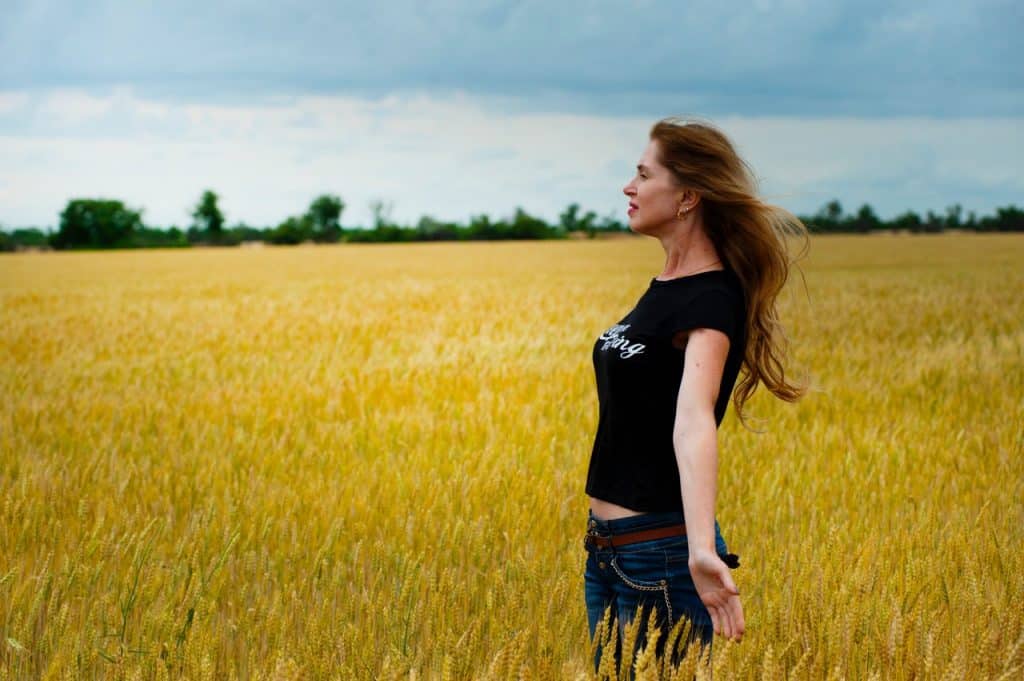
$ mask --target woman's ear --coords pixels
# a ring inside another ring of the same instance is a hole
[[[697,207],[700,201],[700,194],[692,189],[688,188],[684,190],[683,197],[683,206],[688,211],[692,210]]]
[[[694,209],[698,204],[700,200],[700,195],[695,191],[691,189],[685,189],[680,196],[677,206],[677,214],[681,214],[686,213]]]

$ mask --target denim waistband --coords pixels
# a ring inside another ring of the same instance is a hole
[[[685,517],[682,511],[646,512],[636,515],[612,519],[602,519],[594,515],[593,511],[588,508],[587,530],[603,536],[622,534],[635,531],[678,524],[685,524]],[[721,529],[716,517],[714,522],[716,547],[719,553],[727,552],[727,546],[721,533]]]
[[[630,515],[623,518],[614,518],[603,520],[595,515],[592,510],[587,509],[587,531],[604,537],[621,535],[653,527],[663,527],[667,525],[684,524],[685,517],[682,511],[652,511],[635,515]],[[721,557],[728,553],[729,547],[722,536],[722,526],[718,524],[718,518],[715,518],[715,549]]]
[[[646,529],[685,523],[683,511],[647,512],[637,515],[611,519],[602,519],[594,515],[593,511],[588,508],[588,520],[587,525],[588,529],[602,535],[616,535]]]

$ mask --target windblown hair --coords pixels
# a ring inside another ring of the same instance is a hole
[[[802,221],[785,209],[762,202],[757,195],[757,183],[753,170],[739,155],[726,135],[708,122],[667,117],[653,125],[649,137],[657,142],[661,164],[669,169],[680,186],[692,189],[699,193],[705,228],[724,265],[736,273],[743,286],[747,306],[745,354],[733,399],[740,422],[747,427],[743,408],[761,382],[775,397],[794,403],[807,392],[807,383],[795,384],[785,377],[788,340],[776,311],[776,299],[788,279],[790,266],[802,257],[809,247],[809,233]],[[804,247],[795,259],[791,259],[787,236],[804,236]]]

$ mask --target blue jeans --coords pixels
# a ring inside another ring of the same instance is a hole
[[[672,627],[684,616],[691,621],[690,637],[682,641],[673,652],[673,663],[677,664],[691,642],[698,640],[710,652],[714,631],[709,612],[700,599],[689,572],[687,536],[676,536],[637,542],[618,547],[601,548],[585,544],[587,555],[584,575],[586,604],[591,642],[606,608],[611,606],[611,615],[618,624],[614,655],[617,669],[621,663],[621,642],[626,624],[634,619],[641,607],[641,626],[633,649],[635,654],[646,642],[646,621],[650,608],[656,609],[656,623],[662,632],[655,649],[657,655],[663,655],[665,642]],[[600,519],[588,510],[588,531],[602,536],[615,535],[685,522],[682,512],[650,512],[628,517],[608,520]],[[716,519],[715,524],[716,553],[724,557],[729,552]],[[603,652],[599,645],[594,660],[596,672]]]

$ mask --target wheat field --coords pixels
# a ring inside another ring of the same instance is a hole
[[[0,429],[0,679],[588,679],[592,675],[583,591],[586,469],[598,414],[590,352],[597,335],[627,312],[662,266],[662,250],[652,239],[590,241],[309,246],[253,249],[24,254],[0,256]],[[816,236],[779,303],[792,341],[793,375],[809,374],[813,392],[793,405],[759,391],[748,407],[761,435],[742,428],[731,405],[719,432],[718,520],[742,566],[733,573],[743,597],[747,628],[742,644],[716,639],[712,662],[716,679],[1021,679],[1024,666],[1024,236],[949,234],[930,236]],[[646,655],[639,678],[693,678],[693,666],[673,670]]]

